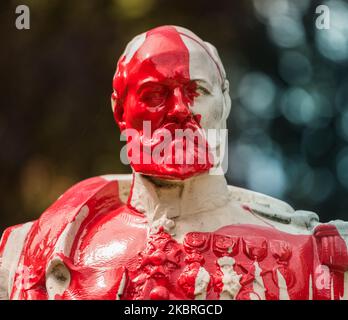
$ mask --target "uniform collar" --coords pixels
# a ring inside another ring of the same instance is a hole
[[[129,205],[146,216],[151,227],[160,224],[164,224],[177,219],[183,218],[189,215],[194,215],[205,211],[214,210],[227,204],[229,200],[229,195],[228,186],[225,177],[221,175],[214,175],[204,174],[181,181],[162,180],[142,175],[138,173],[134,173],[133,180],[133,184],[129,200]]]

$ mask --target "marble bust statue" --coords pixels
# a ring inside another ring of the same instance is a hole
[[[132,132],[132,138],[127,137],[127,152],[133,175],[108,175],[91,178],[74,185],[54,202],[37,220],[5,229],[0,244],[0,299],[109,299],[113,300],[166,299],[259,299],[263,300],[292,299],[348,299],[348,223],[341,221],[320,224],[317,213],[295,210],[286,203],[263,194],[228,185],[223,174],[211,174],[222,164],[210,155],[211,149],[220,149],[219,143],[211,148],[205,133],[208,129],[225,129],[230,108],[229,85],[222,63],[215,48],[185,28],[174,26],[162,26],[138,35],[127,46],[118,63],[113,81],[112,106],[114,117],[121,131]],[[174,136],[175,131],[190,129],[196,138]],[[161,143],[162,149],[157,162],[149,156]],[[210,150],[203,157],[199,157],[201,150]],[[149,135],[145,133],[144,124],[148,124]]]

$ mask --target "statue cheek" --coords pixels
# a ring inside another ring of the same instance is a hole
[[[138,103],[128,108],[126,118],[127,128],[133,128],[137,130],[144,130],[144,125],[145,121],[151,123],[151,131],[155,130],[165,123],[165,120],[167,112],[166,108],[162,108],[157,110],[151,109],[146,106],[142,103]]]
[[[128,128],[133,128],[137,130],[141,130],[143,125],[143,120],[145,120],[146,115],[147,111],[143,104],[135,101],[132,101],[126,105],[126,124]]]
[[[200,124],[202,128],[207,129],[220,128],[220,124],[222,117],[223,112],[222,101],[222,96],[209,96],[205,97],[198,98],[192,108],[193,114],[199,114],[201,119]]]

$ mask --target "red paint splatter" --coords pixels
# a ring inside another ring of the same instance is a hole
[[[189,52],[176,29],[171,26],[163,26],[147,32],[145,41],[134,54],[130,61],[126,62],[126,56],[122,57],[118,63],[113,83],[114,92],[112,96],[116,106],[114,116],[121,129],[136,129],[139,133],[138,140],[141,146],[140,153],[140,163],[130,159],[133,169],[137,172],[169,179],[178,179],[182,180],[197,174],[208,171],[212,167],[211,156],[207,142],[201,131],[200,123],[201,115],[194,115],[190,109],[193,105],[194,98],[198,96],[196,89],[196,83],[190,80]],[[194,156],[193,164],[186,160],[186,144],[184,144],[183,153],[184,163],[176,163],[175,152],[180,152],[177,144],[169,143],[165,146],[166,154],[171,154],[170,161],[166,160],[159,164],[151,158],[147,163],[145,159],[149,152],[145,150],[143,126],[145,121],[149,121],[151,125],[151,133],[155,135],[146,139],[152,156],[155,148],[158,143],[154,142],[156,135],[160,135],[160,129],[166,129],[170,131],[174,140],[174,130],[179,129],[193,129],[201,138],[200,147],[196,140],[193,149],[188,151]],[[203,154],[204,161],[199,160],[199,154]]]

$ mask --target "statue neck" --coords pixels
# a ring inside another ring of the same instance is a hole
[[[169,222],[170,223],[185,216],[198,214],[205,211],[214,210],[225,205],[229,200],[229,195],[227,183],[224,176],[204,174],[181,181],[164,180],[142,175],[138,173],[134,173],[132,191],[128,201],[129,205],[138,211],[145,214],[149,222],[150,226],[164,225]]]

